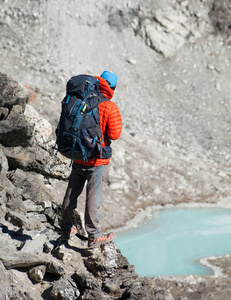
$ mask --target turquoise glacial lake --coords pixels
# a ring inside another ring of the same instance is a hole
[[[142,276],[192,275],[208,275],[213,274],[213,271],[199,262],[201,258],[231,254],[231,209],[215,208],[194,208],[192,209],[178,208],[172,209],[163,209],[154,211],[152,217],[148,219],[141,225],[136,228],[121,232],[118,232],[115,241],[124,256],[126,256],[130,264],[134,265],[137,273]]]

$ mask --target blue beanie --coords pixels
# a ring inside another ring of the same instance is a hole
[[[105,79],[105,80],[109,82],[109,86],[112,88],[116,86],[117,84],[117,75],[114,73],[110,71],[105,71],[99,76],[101,77]]]

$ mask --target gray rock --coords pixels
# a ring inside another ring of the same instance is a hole
[[[156,300],[174,300],[173,296],[169,293],[163,290],[161,291],[159,291],[155,292]],[[184,299],[186,300],[188,298]],[[181,300],[180,298],[179,300]]]
[[[12,231],[8,228],[1,224],[0,230],[1,228],[2,234],[0,236],[0,244],[4,246],[4,248],[8,247],[12,250],[15,250],[16,252],[16,246],[18,245],[18,241],[14,241],[13,237],[17,236],[17,231],[12,230]]]
[[[34,202],[39,204],[40,202],[47,201],[52,201],[53,198],[50,191],[45,185],[43,181],[43,177],[41,175],[34,173],[28,172],[24,172],[24,171],[20,169],[16,169],[15,171],[11,172],[8,176],[9,178],[16,187],[20,188],[21,192],[21,194],[24,200],[30,200]],[[37,211],[41,211],[40,207]]]
[[[46,222],[47,221],[45,216],[41,214],[27,213],[26,215],[28,219],[28,222],[25,228],[30,231],[33,230],[40,231],[40,232],[46,229],[46,226],[41,222],[45,221],[43,220],[44,218]]]
[[[51,291],[51,295],[52,299],[63,300],[74,300],[79,297],[80,293],[77,288],[75,288],[71,285],[69,281],[65,279],[60,279],[54,283]],[[98,299],[100,299],[99,297]]]
[[[20,147],[22,146],[14,147],[4,147],[3,149],[4,153],[8,160],[9,165],[13,170],[18,168],[24,170],[32,171],[60,179],[66,179],[70,173],[70,169],[66,167],[69,163],[69,160],[62,158],[64,157],[58,156],[56,163],[54,160],[53,153],[50,154],[49,152],[42,148],[37,145],[30,147]]]
[[[52,262],[51,260],[47,266],[47,272],[48,272],[58,277],[60,277],[64,275],[65,273],[64,267],[55,261],[53,259]]]
[[[36,236],[31,240],[26,240],[22,246],[21,248],[21,252],[35,254],[33,255],[38,255],[42,254],[44,247],[45,241],[46,243],[47,238],[45,234],[39,234]]]
[[[155,299],[154,289],[153,288],[151,283],[152,282],[147,279],[143,279],[142,281],[139,281],[131,284],[129,288],[125,291],[122,297],[122,299],[128,299],[141,300],[139,299],[151,300]]]
[[[50,155],[46,151],[39,147],[38,146],[30,147],[24,148],[26,147],[17,146],[19,147],[12,147],[4,148],[4,152],[6,156],[8,159],[9,165],[14,169],[18,168],[20,169],[40,172],[45,174],[44,167],[47,164],[50,159]]]
[[[7,201],[7,191],[8,187],[10,184],[7,178],[6,177],[7,172],[9,168],[7,159],[2,149],[2,147],[0,144],[0,204],[6,203]]]
[[[42,212],[43,210],[42,206],[40,205],[36,205],[35,202],[29,199],[28,200],[24,200],[23,203],[26,209],[26,212]]]
[[[108,278],[107,277],[104,281],[103,286],[103,290],[107,293],[116,293],[120,292],[120,287],[121,283],[120,280],[114,280],[114,277],[113,280]]]
[[[1,273],[0,280],[0,299],[7,300],[7,296],[9,288],[10,283],[9,276],[5,267],[4,266],[4,265],[0,259],[0,275]]]
[[[28,218],[24,215],[22,213],[11,211],[8,212],[6,217],[8,221],[12,223],[14,225],[20,227],[27,226],[28,220]]]
[[[0,107],[5,107],[11,109],[13,106],[18,104],[23,107],[24,110],[26,104],[28,101],[28,97],[23,91],[16,81],[6,75],[7,74],[0,73]]]
[[[61,208],[60,204],[59,206],[53,203],[52,206],[53,207],[49,207],[44,210],[44,215],[48,218],[49,222],[57,228],[60,228],[61,216]]]
[[[9,299],[26,300],[31,300],[36,299],[41,300],[43,299],[40,293],[40,292],[35,286],[28,278],[28,276],[26,272],[16,270],[12,270],[7,271],[9,272],[10,284],[10,288],[7,294],[7,300]],[[20,288],[17,287],[19,286]]]
[[[0,174],[1,178],[6,175],[6,171],[7,172],[9,168],[8,163],[6,156],[5,157],[1,144],[0,147],[0,167],[1,165]]]
[[[90,274],[86,272],[87,273],[80,273],[76,272],[75,274],[75,278],[77,283],[80,288],[81,286],[81,290],[84,289],[94,289],[99,288],[99,282]]]
[[[41,265],[45,264],[49,262],[48,260],[40,256],[40,257],[28,253],[16,252],[17,251],[13,252],[9,251],[9,249],[3,248],[1,246],[0,251],[0,258],[2,261],[6,269],[10,269],[17,268],[21,267],[24,268],[32,266]]]
[[[52,133],[52,127],[50,123],[44,118],[42,118],[38,112],[34,109],[34,107],[28,104],[27,103],[24,113],[25,117],[27,121],[31,124],[34,129],[33,134],[33,138],[35,142],[42,146],[47,142],[48,142]]]
[[[0,127],[0,142],[5,146],[16,146],[20,145],[25,146],[29,146],[33,131],[33,126],[25,120],[25,116],[23,115],[23,111],[21,106],[15,104],[9,114],[5,120],[0,121],[1,126]]]
[[[2,190],[0,190],[1,199],[0,202],[5,203],[7,206],[8,207],[16,211],[25,213],[25,206],[24,206],[22,201],[21,190],[16,188],[6,176],[3,176],[0,182],[0,186],[2,186]]]
[[[0,218],[5,217],[8,211],[8,210],[5,204],[3,202],[2,204],[0,200]],[[2,201],[3,199],[4,198],[0,198]]]
[[[23,203],[21,193],[21,189],[17,189],[6,177],[5,179],[5,192],[6,206],[13,211],[25,214],[26,212],[26,208]]]
[[[92,300],[97,299],[108,300],[112,300],[111,296],[108,295],[102,292],[102,291],[99,287],[98,289],[90,290],[85,290],[81,296],[82,299],[85,300]]]

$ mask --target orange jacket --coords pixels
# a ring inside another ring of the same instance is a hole
[[[115,103],[111,101],[104,101],[99,104],[99,120],[101,131],[104,138],[101,146],[105,146],[109,145],[108,139],[115,140],[119,138],[122,130],[122,121],[119,109]],[[110,88],[107,82],[101,77],[95,76],[99,81],[99,87],[101,92],[106,98],[110,100],[113,96],[114,91]],[[91,159],[86,162],[82,161],[75,160],[75,164],[76,163],[89,166],[95,166],[106,165],[110,162],[110,158],[106,159],[94,158],[96,159]]]

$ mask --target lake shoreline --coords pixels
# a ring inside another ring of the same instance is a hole
[[[231,279],[229,279],[231,274],[231,255],[225,255],[223,256],[214,256],[204,257],[199,260],[199,263],[209,268],[212,272],[212,274],[206,275],[181,275],[159,276],[147,276],[153,280],[154,285],[169,291],[169,292],[175,299],[179,299],[184,296],[186,300],[193,299],[200,299],[202,294],[215,294],[220,287],[223,287],[223,294],[224,298],[219,298],[219,296],[215,296],[211,299],[221,300],[230,298],[225,298],[224,293],[228,296],[230,292],[226,290],[227,284],[231,284]],[[149,206],[141,211],[131,220],[127,222],[124,226],[117,228],[116,232],[120,232],[137,227],[151,217],[153,212],[165,209],[175,209],[184,208],[188,209],[195,208],[215,208],[231,209],[230,203],[228,199],[225,199],[216,203],[186,203]],[[198,294],[198,298],[194,298],[195,294]]]
[[[147,219],[151,218],[153,212],[159,210],[168,209],[187,208],[185,209],[196,208],[218,208],[231,209],[231,204],[227,201],[220,201],[217,203],[202,203],[204,202],[198,203],[185,203],[173,204],[157,205],[149,206],[139,211],[132,219],[128,221],[122,226],[114,229],[115,232],[119,232],[127,230],[138,227],[140,225]]]

